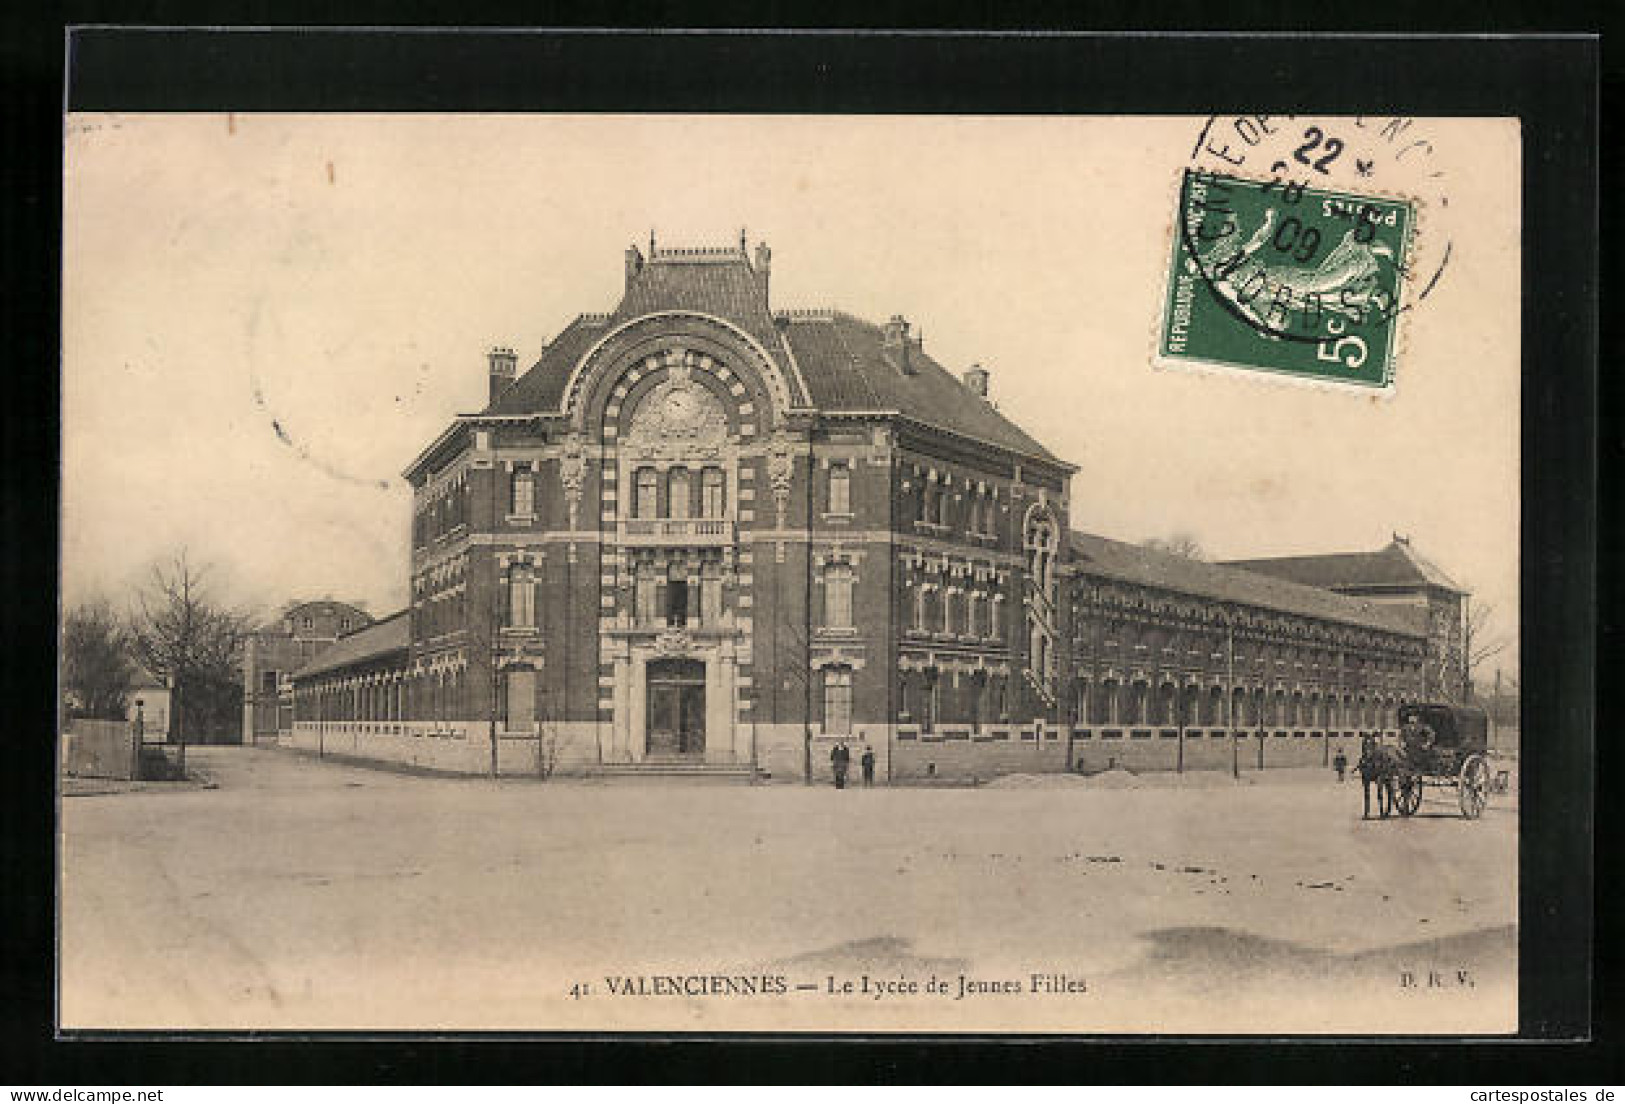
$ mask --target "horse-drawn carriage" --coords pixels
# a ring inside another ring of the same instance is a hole
[[[1463,817],[1474,820],[1483,813],[1491,786],[1491,773],[1487,757],[1487,717],[1482,709],[1441,704],[1409,704],[1399,707],[1400,743],[1393,756],[1391,781],[1394,808],[1403,816],[1412,816],[1420,807],[1424,787],[1455,788]]]

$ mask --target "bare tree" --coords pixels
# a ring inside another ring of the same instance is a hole
[[[155,675],[168,679],[172,689],[171,714],[174,734],[180,745],[180,766],[184,771],[186,739],[193,724],[228,721],[234,717],[237,695],[241,693],[240,666],[242,645],[251,628],[251,619],[246,613],[221,604],[208,588],[210,568],[193,564],[184,548],[169,561],[153,565],[146,585],[137,592],[132,616],[134,654]]]
[[[1151,537],[1141,542],[1142,547],[1175,555],[1194,560],[1205,560],[1205,552],[1197,537],[1188,531],[1175,531],[1167,537]]]
[[[64,621],[61,658],[63,690],[73,697],[78,714],[92,718],[123,719],[135,671],[131,655],[130,633],[108,600],[99,596],[81,604],[68,613]]]
[[[1491,635],[1490,624],[1495,614],[1495,608],[1491,603],[1469,605],[1463,624],[1462,665],[1462,702],[1471,702],[1474,673],[1484,662],[1502,652],[1508,646],[1505,637]]]

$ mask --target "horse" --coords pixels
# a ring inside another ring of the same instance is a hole
[[[1395,781],[1399,771],[1399,759],[1393,750],[1382,746],[1375,736],[1367,735],[1362,738],[1360,758],[1357,765],[1362,781],[1363,811],[1362,819],[1370,819],[1371,797],[1373,787],[1377,790],[1379,818],[1385,818],[1389,816],[1395,802]]]

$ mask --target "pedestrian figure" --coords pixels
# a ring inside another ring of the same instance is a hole
[[[1346,756],[1343,750],[1340,747],[1333,761],[1333,766],[1337,776],[1337,780],[1340,784],[1344,782],[1348,764]]]
[[[875,757],[873,750],[866,744],[863,749],[860,762],[864,787],[872,787],[874,781]]]
[[[850,762],[850,752],[843,741],[837,744],[832,750],[830,755],[834,785],[836,789],[844,789]]]
[[[1392,759],[1386,749],[1380,747],[1375,736],[1367,735],[1362,737],[1361,755],[1357,765],[1362,781],[1363,812],[1362,819],[1370,819],[1371,798],[1373,789],[1377,792],[1379,817],[1387,818],[1393,800],[1392,785],[1393,766]]]

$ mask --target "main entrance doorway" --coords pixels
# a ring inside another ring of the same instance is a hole
[[[701,661],[689,659],[650,660],[647,671],[647,757],[702,757],[705,750],[705,667]]]

